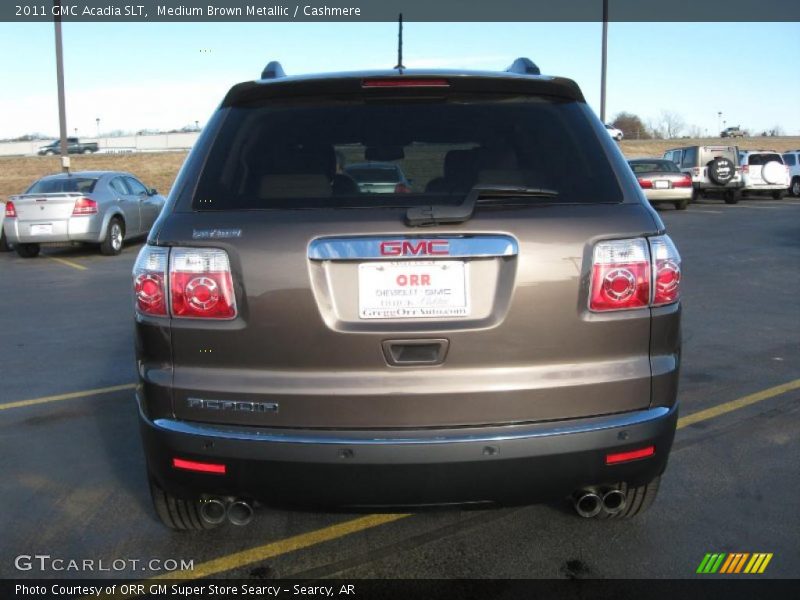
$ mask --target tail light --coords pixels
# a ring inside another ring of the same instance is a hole
[[[402,194],[411,193],[411,189],[403,183],[398,183],[395,188],[394,193],[397,194]]]
[[[172,248],[170,260],[170,291],[172,315],[177,318],[198,318],[231,319],[236,316],[236,304],[228,255],[224,250],[212,248]]]
[[[145,245],[141,249],[133,269],[135,304],[137,312],[141,314],[155,316],[167,316],[166,274],[169,249]]]
[[[655,448],[653,445],[629,451],[616,453],[610,453],[606,455],[606,465],[612,465],[651,457],[655,455]]]
[[[637,180],[639,183],[641,188],[645,189],[649,189],[653,187],[652,181],[647,179],[637,178]]]
[[[98,212],[97,202],[91,199],[83,197],[78,199],[74,205],[73,216],[92,215]]]
[[[698,177],[701,175],[701,171],[700,167],[693,167],[692,169],[692,173],[693,177]]]
[[[692,179],[688,174],[684,174],[682,178],[678,180],[672,182],[672,188],[687,188],[692,187]]]
[[[648,238],[638,238],[600,242],[594,247],[589,307],[592,311],[601,312],[661,306],[677,302],[680,297],[681,263],[679,254],[671,239],[665,235]]]
[[[749,165],[742,165],[741,168],[741,172],[744,174],[748,174],[749,172]]]
[[[668,235],[649,238],[652,259],[653,279],[654,283],[653,290],[652,306],[660,306],[674,303],[678,301],[680,297],[681,267],[681,259],[676,247]]]
[[[16,218],[17,216],[16,212],[15,207],[12,201],[7,201],[5,207],[5,218]]]
[[[644,238],[600,242],[595,246],[593,256],[593,267],[590,297],[590,309],[596,311],[607,311],[639,308],[648,306],[650,298],[650,260],[646,241]]]

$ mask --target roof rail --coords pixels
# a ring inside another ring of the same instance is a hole
[[[273,79],[285,77],[286,75],[281,65],[278,61],[270,61],[263,70],[261,74],[261,79]]]
[[[506,69],[506,72],[527,75],[540,75],[541,72],[538,66],[529,59],[525,57],[519,57]]]

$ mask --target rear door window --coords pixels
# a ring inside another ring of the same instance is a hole
[[[622,194],[604,149],[579,103],[532,97],[451,97],[437,102],[393,100],[369,104],[360,99],[279,103],[229,108],[221,129],[211,147],[193,199],[194,210],[280,209],[403,206],[437,203],[459,203],[475,184],[517,185],[558,190],[557,202],[621,202]],[[401,173],[409,183],[383,193],[365,193],[365,181],[400,182]]]
[[[697,147],[691,147],[684,150],[683,151],[681,166],[684,167],[692,167],[696,166],[697,160]]]

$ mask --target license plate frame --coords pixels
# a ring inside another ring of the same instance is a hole
[[[53,231],[53,223],[40,223],[38,224],[31,224],[29,230],[29,235],[52,235]]]
[[[654,189],[668,189],[670,188],[670,184],[668,180],[655,180],[654,179],[653,184]]]

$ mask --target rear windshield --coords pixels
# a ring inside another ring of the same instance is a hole
[[[738,164],[736,147],[716,147],[710,146],[708,147],[701,147],[701,153],[700,160],[698,165],[690,165],[693,166],[703,166],[716,158],[725,158],[732,161],[734,164]]]
[[[401,206],[441,203],[459,203],[474,184],[500,184],[547,188],[560,193],[556,201],[574,203],[621,202],[622,194],[604,149],[579,103],[517,96],[497,98],[452,98],[433,101],[384,101],[377,103],[347,100],[230,108],[210,150],[193,199],[193,209],[200,210]],[[364,183],[397,182],[402,174],[407,181],[393,189],[377,189]]]
[[[59,177],[53,178],[41,179],[33,184],[26,193],[31,194],[40,194],[69,192],[92,193],[98,180],[97,178],[72,177]]]
[[[658,161],[632,161],[629,163],[634,173],[659,172],[672,173],[676,173],[680,172],[676,164],[671,161],[665,160],[660,160]]]
[[[783,163],[782,159],[780,155],[776,153],[765,153],[761,154],[749,154],[749,165],[754,166],[764,165],[769,162],[775,161],[781,163]]]

